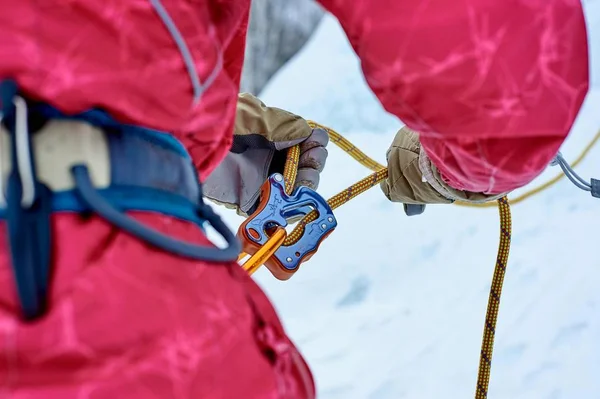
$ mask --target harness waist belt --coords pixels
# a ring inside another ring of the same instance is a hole
[[[201,192],[196,176],[196,172],[189,157],[176,148],[170,147],[156,132],[153,137],[139,133],[125,133],[121,131],[106,131],[82,121],[66,120],[51,120],[39,131],[32,135],[32,150],[35,161],[35,172],[39,181],[56,193],[69,191],[75,189],[75,181],[70,169],[74,166],[80,164],[86,165],[92,182],[96,189],[106,189],[110,187],[133,187],[159,190],[181,196],[194,203],[200,200]],[[6,128],[0,126],[0,159],[2,171],[2,187],[6,187],[6,180],[12,168],[10,135]],[[0,195],[0,203],[5,206],[5,197]]]

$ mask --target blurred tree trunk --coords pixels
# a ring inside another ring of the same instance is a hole
[[[324,10],[313,0],[253,0],[251,10],[244,67],[242,74],[241,91],[258,95],[273,75],[300,50],[313,33],[324,14]]]

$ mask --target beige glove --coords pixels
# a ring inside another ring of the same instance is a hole
[[[406,204],[448,204],[457,200],[475,203],[486,202],[500,198],[505,194],[490,196],[485,194],[458,190],[449,186],[442,180],[438,171],[421,148],[418,134],[404,126],[396,135],[387,153],[388,173],[388,179],[381,183],[381,188],[388,199],[393,202],[398,202]]]
[[[245,93],[238,96],[236,119],[232,148],[224,160],[208,177],[203,185],[204,194],[208,199],[236,210],[239,215],[246,216],[253,212],[258,202],[261,186],[272,173],[283,173],[287,152],[290,147],[300,143],[300,158],[295,186],[303,185],[314,189],[318,188],[321,173],[324,167],[328,153],[326,148],[329,138],[327,132],[321,129],[312,129],[304,119],[297,115],[275,107],[268,107],[253,95]]]

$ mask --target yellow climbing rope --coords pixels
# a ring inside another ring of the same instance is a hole
[[[507,196],[497,200],[500,219],[500,238],[495,267],[489,295],[483,337],[480,355],[479,369],[476,390],[476,399],[483,399],[487,398],[489,384],[494,341],[496,326],[501,294],[508,260],[511,242],[512,226],[511,214],[509,202]]]
[[[509,201],[504,197],[497,201],[500,215],[500,241],[487,309],[480,361],[476,392],[476,399],[486,399],[489,383],[495,331],[503,282],[508,260],[511,238],[511,215]],[[333,210],[363,192],[376,185],[387,178],[387,168],[370,158],[337,132],[315,122],[309,121],[310,126],[314,128],[319,127],[328,132],[331,141],[363,165],[375,172],[327,200]],[[306,225],[316,219],[317,213],[313,211],[304,216],[288,236],[282,227],[276,231],[262,248],[245,262],[243,267],[251,274],[255,271],[282,245],[291,245],[301,238]],[[298,145],[289,150],[284,171],[286,193],[291,193],[296,178],[300,151]],[[242,260],[247,254],[242,254],[238,260]]]

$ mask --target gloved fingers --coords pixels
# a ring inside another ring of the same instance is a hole
[[[301,186],[305,186],[314,190],[318,188],[320,180],[320,173],[318,170],[311,168],[302,168],[297,170],[298,172],[294,186],[294,188]]]
[[[390,201],[408,204],[446,204],[458,200],[472,202],[483,202],[499,198],[480,193],[473,193],[452,188],[444,181],[436,167],[421,147],[418,134],[407,127],[403,127],[396,135],[386,155],[388,166],[388,177],[380,186],[384,194]]]
[[[307,186],[317,190],[320,178],[319,174],[323,171],[328,153],[326,147],[330,140],[327,131],[319,128],[312,129],[306,120],[297,115],[281,109],[267,106],[254,96],[249,94],[241,94],[238,99],[233,142],[228,154],[219,166],[204,181],[204,195],[215,202],[235,208],[239,214],[247,215],[255,209],[260,196],[261,186],[271,173],[283,173],[288,149],[295,145],[300,146],[300,156],[298,162],[298,172],[294,187]]]
[[[380,185],[385,195],[390,201],[408,204],[426,204],[451,203],[452,201],[440,193],[429,183],[423,179],[423,174],[421,170],[421,161],[420,157],[421,149],[419,138],[417,133],[404,126],[396,135],[386,155],[387,160],[388,178]]]
[[[322,172],[325,166],[328,154],[327,148],[321,147],[315,147],[299,155],[300,156],[298,165],[298,169],[309,168]]]
[[[329,137],[328,133],[324,130],[320,128],[315,128],[309,136],[305,140],[300,143],[300,148],[301,152],[306,152],[313,148],[318,147],[327,147],[329,141]]]
[[[313,130],[312,134],[304,141],[300,145],[300,156],[298,166],[299,169],[312,169],[318,172],[322,172],[325,166],[328,154],[326,147],[329,141],[328,133],[322,129],[318,128]]]

